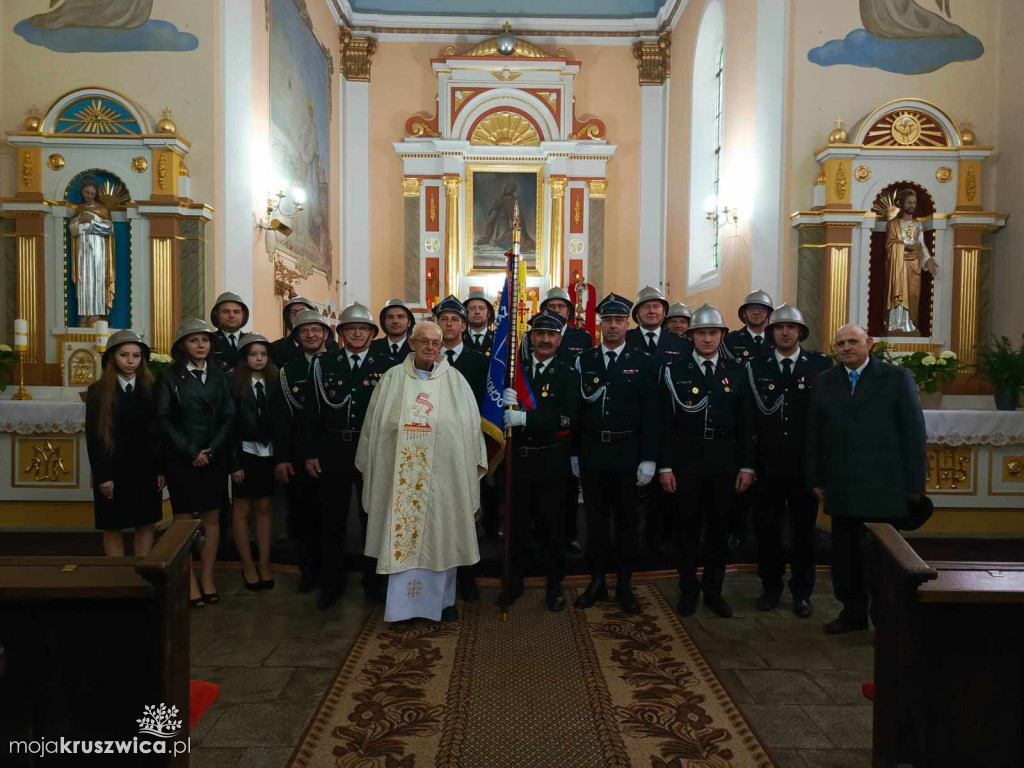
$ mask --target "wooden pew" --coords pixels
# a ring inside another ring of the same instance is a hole
[[[873,765],[879,768],[948,766],[1024,766],[1024,563],[935,561],[924,562],[891,525],[880,523],[869,523],[867,556],[875,634],[875,692],[873,722]]]
[[[45,757],[8,754],[10,741],[102,740],[164,742],[173,751],[172,741],[187,742],[189,711],[189,571],[191,542],[200,524],[196,521],[174,521],[147,557],[0,557],[0,643],[4,648],[0,679],[0,764],[7,766],[66,765],[188,766],[188,754],[123,754],[88,757],[60,754]],[[176,720],[182,720],[182,733],[167,739],[140,734],[139,719],[143,718],[145,705],[177,706]]]

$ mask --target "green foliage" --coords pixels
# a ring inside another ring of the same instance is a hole
[[[933,393],[937,391],[940,385],[953,382],[956,378],[959,368],[959,361],[955,353],[950,350],[945,350],[937,356],[932,355],[930,351],[919,351],[893,358],[891,362],[910,371],[920,390],[927,393]]]
[[[991,383],[996,392],[1019,392],[1024,385],[1024,346],[1015,350],[1013,343],[1006,336],[994,337],[977,346],[979,374]]]
[[[5,391],[7,386],[10,381],[12,372],[17,361],[17,356],[10,346],[4,344],[0,344],[0,392]]]

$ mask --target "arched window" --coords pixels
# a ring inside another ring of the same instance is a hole
[[[688,286],[697,290],[713,286],[702,283],[715,280],[720,263],[720,219],[722,202],[719,197],[721,176],[724,121],[725,18],[722,0],[708,0],[700,24],[695,51],[692,84]]]

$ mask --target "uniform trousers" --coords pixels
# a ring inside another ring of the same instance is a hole
[[[775,476],[761,475],[758,479],[759,491],[755,507],[754,523],[758,544],[758,573],[765,591],[781,593],[786,566],[786,559],[783,544],[784,522],[789,519],[792,538],[790,590],[795,599],[809,599],[815,583],[815,571],[813,541],[818,505],[816,498],[805,487],[800,476]]]
[[[346,533],[353,488],[356,492],[356,507],[358,511],[363,540],[365,541],[367,518],[361,506],[362,475],[354,468],[343,470],[329,470],[321,473],[320,484],[320,586],[325,591],[343,591],[348,581],[345,567]],[[374,580],[369,574],[375,572],[375,560],[365,558],[370,563],[364,563],[364,579]],[[359,560],[365,559],[360,553]]]
[[[561,485],[562,491],[563,535],[563,543],[577,540],[579,536],[578,513],[580,484],[578,479],[570,471],[565,474]]]
[[[601,577],[613,567],[619,575],[632,575],[638,558],[636,541],[637,537],[638,517],[636,505],[636,470],[617,471],[612,470],[588,469],[584,467],[581,471],[587,532],[586,553],[592,576]],[[615,542],[612,541],[611,528],[614,528]]]
[[[565,575],[566,566],[563,552],[564,536],[564,478],[548,480],[516,478],[513,493],[514,507],[512,519],[512,576],[518,580],[524,578],[529,562],[531,547],[531,526],[533,531],[533,538],[540,544],[543,567],[549,590],[554,590],[560,585]]]
[[[841,612],[843,618],[853,622],[867,621],[868,615],[869,599],[865,575],[864,540],[867,534],[864,524],[868,522],[892,522],[891,519],[873,519],[846,517],[831,517],[832,557],[832,576],[835,596],[844,606]]]
[[[310,574],[314,579],[319,575],[319,564],[320,482],[305,475],[304,471],[300,470],[286,483],[286,492],[288,507],[287,523],[290,536],[299,542],[299,563],[300,571]]]
[[[721,596],[727,558],[730,514],[735,500],[736,471],[726,473],[676,474],[676,542],[679,554],[679,585],[684,597],[695,598],[703,588],[705,598]],[[702,561],[704,566],[702,578],[698,581],[696,571]]]

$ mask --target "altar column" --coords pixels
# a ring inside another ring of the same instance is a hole
[[[445,257],[444,272],[444,296],[458,294],[459,263],[459,241],[460,237],[459,220],[459,203],[461,180],[460,175],[450,174],[443,177],[446,199]]]
[[[341,238],[342,242],[341,265],[341,305],[345,306],[354,301],[371,303],[370,264],[369,111],[371,58],[377,49],[376,39],[367,37],[354,37],[349,29],[343,28],[341,32],[341,76],[340,80],[341,100]]]
[[[953,301],[950,348],[955,352],[962,365],[969,372],[976,372],[979,319],[980,259],[984,227],[954,224],[953,275]]]
[[[853,233],[853,225],[845,225],[830,223],[825,226],[825,238],[821,293],[822,297],[821,337],[820,344],[821,350],[828,350],[838,328],[849,322],[850,268],[850,257]]]
[[[551,233],[550,286],[555,287],[563,287],[566,283],[564,264],[565,218],[564,212],[567,181],[566,176],[552,176],[548,181],[551,193]]]

